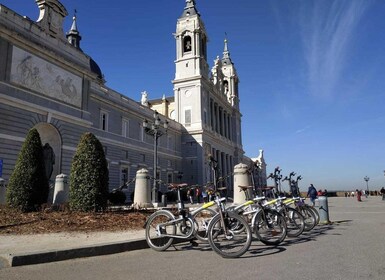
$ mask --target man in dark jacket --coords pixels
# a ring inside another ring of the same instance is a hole
[[[317,196],[317,191],[315,187],[314,188],[313,184],[310,184],[309,189],[308,187],[307,197],[309,197],[311,202],[312,202],[312,206],[316,205],[315,204],[315,200]]]

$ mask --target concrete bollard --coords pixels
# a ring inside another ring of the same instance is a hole
[[[320,217],[319,225],[320,224],[329,224],[330,222],[329,217],[328,204],[328,200],[326,196],[319,196],[317,200],[318,200],[319,205],[318,206],[318,210]]]
[[[244,192],[239,190],[241,189],[237,186],[250,186],[251,184],[251,180],[250,175],[248,171],[248,167],[246,164],[240,163],[234,167],[234,204],[241,204],[245,202],[246,201],[246,197]],[[250,197],[252,197],[252,189],[248,189]]]
[[[6,190],[5,181],[4,179],[0,177],[0,205],[2,205],[6,204]]]
[[[68,202],[69,195],[68,176],[64,174],[60,174],[56,176],[54,191],[53,198],[53,204],[55,205],[59,205]]]
[[[148,170],[144,168],[141,169],[136,172],[135,188],[134,199],[133,203],[135,208],[146,208],[153,207],[153,206],[151,202],[151,191],[150,182],[148,174]]]

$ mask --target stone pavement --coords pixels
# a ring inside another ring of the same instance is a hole
[[[112,232],[78,233],[65,233],[51,234],[29,235],[0,235],[0,267],[27,265],[40,263],[51,262],[76,258],[95,256],[110,254],[133,250],[148,248],[147,244],[144,237],[144,230],[136,231]],[[347,220],[355,220],[360,223],[367,224],[369,229],[382,233],[379,237],[380,244],[385,244],[385,238],[383,233],[385,229],[385,201],[381,201],[381,197],[364,197],[362,202],[357,202],[355,198],[329,198],[329,218],[332,223],[344,222]]]

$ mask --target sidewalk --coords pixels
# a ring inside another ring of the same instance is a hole
[[[116,253],[133,250],[148,248],[145,238],[145,234],[144,229],[136,231],[112,232],[74,233],[43,234],[35,235],[0,235],[0,267],[16,266],[58,261],[76,258],[96,256]],[[329,198],[329,220],[336,223],[353,218],[357,223],[375,225],[380,228],[384,225],[385,219],[385,201],[381,201],[381,197],[376,197],[363,198],[364,202],[357,202],[355,198]]]
[[[94,232],[86,233],[80,232],[27,235],[0,235],[0,269],[3,267],[27,265],[34,264],[66,260],[76,258],[88,257],[118,253],[126,251],[148,248],[145,238],[145,229],[140,230],[135,230],[112,232]],[[185,207],[193,208],[197,205],[185,204]]]
[[[144,238],[145,234],[144,229],[138,231],[108,232],[74,233],[39,234],[35,235],[0,235],[0,268],[6,266],[16,266],[50,262],[65,260],[75,258],[87,257],[110,254],[139,249],[149,248]]]

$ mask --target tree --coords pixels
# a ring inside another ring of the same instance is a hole
[[[39,133],[38,133],[37,129],[33,128],[29,132],[18,156],[13,173],[11,174],[7,190],[6,197],[7,204],[11,207],[16,208],[24,212],[34,211],[38,209],[42,204],[47,202],[49,191],[49,183],[46,177],[45,172],[43,149]]]
[[[109,175],[107,164],[103,148],[99,140],[93,134],[88,132],[82,135],[72,162],[70,174],[70,193],[69,197],[70,207],[72,210],[85,211],[97,211],[106,208],[107,204]]]

